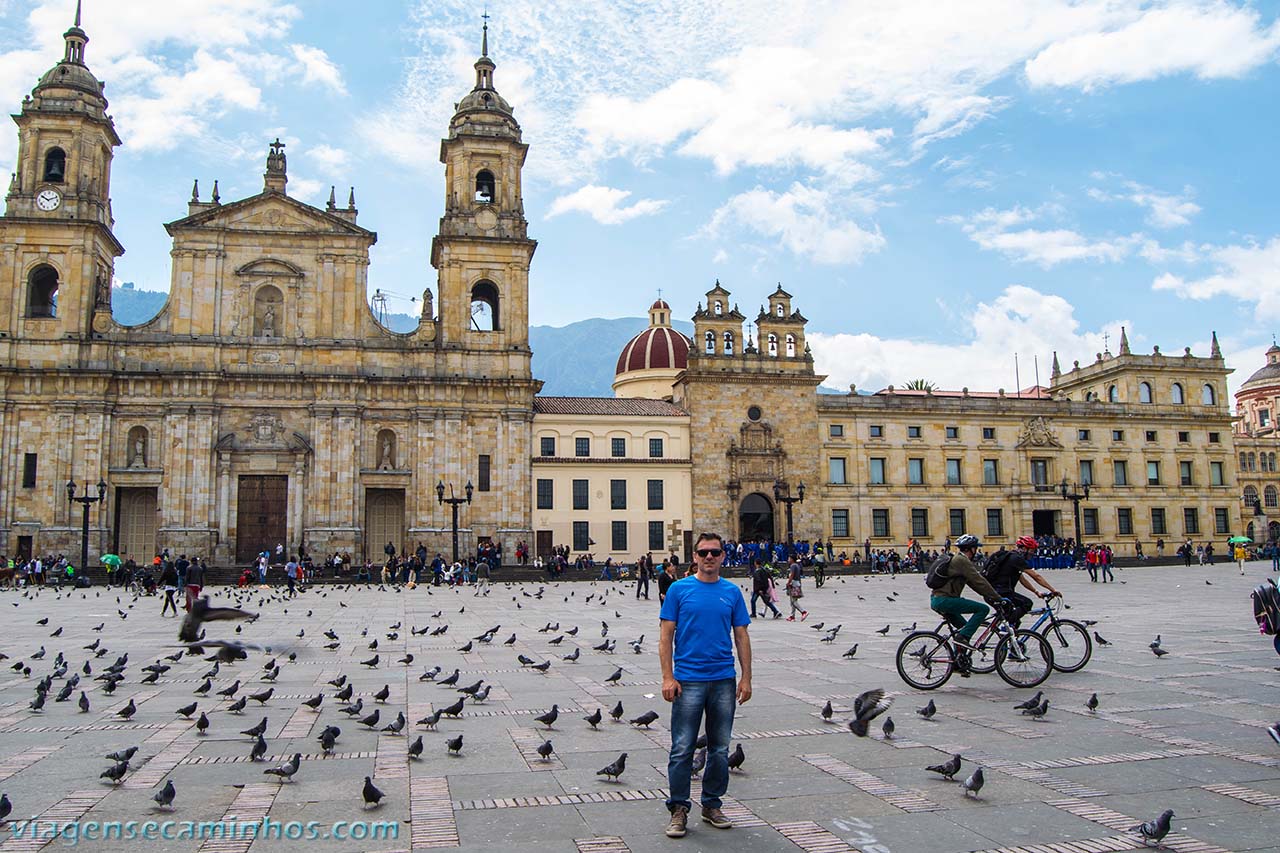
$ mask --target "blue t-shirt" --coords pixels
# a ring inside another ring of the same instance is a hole
[[[732,636],[732,627],[750,625],[750,620],[741,591],[735,584],[723,578],[714,583],[708,583],[691,576],[677,581],[670,586],[660,612],[660,620],[675,622],[673,663],[675,678],[680,681],[712,681],[735,677]]]

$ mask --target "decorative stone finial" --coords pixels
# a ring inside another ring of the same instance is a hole
[[[1054,350],[1053,355],[1051,373],[1051,379],[1055,379],[1061,376],[1061,372],[1058,355]]]
[[[220,196],[218,182],[216,178],[212,191],[211,200],[214,205],[220,204]]]
[[[193,180],[193,186],[192,193],[190,201],[193,203],[199,203],[199,198],[198,179]]]
[[[327,202],[326,211],[331,213],[336,210],[336,187],[331,184],[331,191]]]
[[[1218,340],[1216,335],[1216,331],[1212,331],[1211,356],[1213,358],[1221,358],[1222,356]]]
[[[270,144],[266,164],[266,170],[264,174],[264,190],[274,191],[280,193],[285,193],[287,182],[287,159],[284,151],[285,145],[278,138]]]
[[[1129,343],[1126,330],[1123,325],[1121,329],[1120,350],[1120,355],[1127,355],[1131,354]]]

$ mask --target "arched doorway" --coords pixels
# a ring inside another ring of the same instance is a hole
[[[1268,537],[1269,541],[1280,541],[1280,522],[1271,521],[1268,525]]]
[[[764,539],[771,541],[775,540],[774,514],[773,503],[761,493],[753,493],[746,496],[741,503],[739,513],[739,541],[743,542]]]

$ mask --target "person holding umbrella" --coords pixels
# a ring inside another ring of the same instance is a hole
[[[113,584],[113,575],[119,572],[120,566],[122,561],[120,557],[114,554],[105,554],[100,557],[100,562],[106,566],[107,578],[107,587],[110,588]]]
[[[1253,541],[1250,538],[1242,536],[1237,536],[1228,540],[1228,544],[1234,546],[1233,556],[1239,566],[1241,575],[1245,575],[1244,565],[1247,555],[1244,545]]]

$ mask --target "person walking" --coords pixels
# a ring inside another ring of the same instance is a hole
[[[1272,569],[1273,573],[1280,573],[1280,543],[1277,543],[1274,539],[1270,543],[1270,554],[1272,562]]]
[[[190,611],[192,606],[198,599],[205,583],[205,570],[201,561],[197,559],[189,564],[186,572],[185,585],[186,596],[184,609]]]
[[[175,596],[179,587],[176,569],[171,565],[165,567],[160,579],[160,584],[164,594],[164,600],[162,604],[161,617],[165,616],[167,611],[171,609],[175,618],[177,614]]]
[[[295,586],[298,580],[298,573],[299,565],[295,556],[291,555],[285,566],[287,589],[287,594],[292,598],[296,593]]]
[[[476,595],[483,593],[487,595],[491,574],[491,568],[488,561],[482,559],[477,562],[476,569]]]
[[[1098,566],[1102,579],[1103,584],[1109,581],[1114,583],[1115,579],[1112,572],[1113,552],[1110,546],[1103,545],[1099,549],[1099,561]]]
[[[636,572],[637,576],[636,587],[636,599],[640,600],[642,593],[645,600],[649,600],[649,588],[652,571],[651,555],[647,554],[636,561]]]
[[[773,602],[773,581],[772,574],[769,569],[761,565],[757,561],[753,561],[753,569],[752,573],[753,589],[751,599],[751,614],[753,618],[757,618],[756,605],[757,599],[762,600],[764,604],[772,613],[775,619],[781,618],[782,615]]]
[[[663,571],[659,574],[658,581],[658,587],[660,603],[664,603],[668,592],[672,584],[678,580],[677,569],[677,564],[673,558],[667,558],[662,565]]]
[[[668,770],[670,820],[664,834],[671,838],[683,837],[687,832],[694,747],[705,715],[707,750],[702,782],[701,818],[715,828],[730,829],[733,825],[720,808],[729,782],[728,749],[733,727],[735,704],[745,704],[752,696],[752,665],[747,606],[737,585],[719,576],[724,557],[723,537],[715,533],[701,533],[694,547],[696,574],[672,583],[661,610],[659,647],[663,698],[672,704],[670,728],[672,736]],[[734,646],[742,670],[739,680],[734,668]]]
[[[798,602],[803,596],[803,592],[801,580],[802,574],[801,568],[798,563],[792,561],[789,566],[788,577],[786,585],[786,591],[789,598],[790,608],[790,614],[786,621],[795,621],[795,613],[800,612],[802,622],[806,619],[808,614],[807,610],[800,606]]]
[[[1233,556],[1240,569],[1240,573],[1243,577],[1245,573],[1244,564],[1248,554],[1242,544],[1238,543],[1235,547]]]

